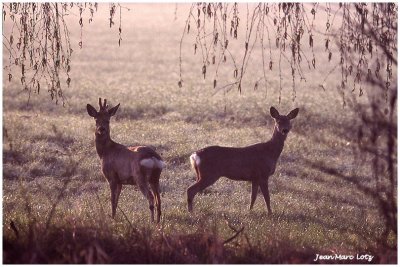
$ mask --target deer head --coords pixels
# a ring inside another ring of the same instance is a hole
[[[102,103],[101,98],[99,98],[99,106],[100,108],[98,112],[94,107],[89,104],[87,104],[87,111],[89,115],[90,116],[94,118],[96,122],[96,128],[95,132],[96,138],[101,139],[111,138],[110,137],[110,118],[115,115],[120,105],[120,104],[114,107],[109,109],[107,104],[107,100],[105,98],[103,104]]]
[[[277,109],[273,107],[270,108],[270,113],[275,122],[275,129],[284,136],[288,134],[291,129],[291,120],[295,118],[298,114],[299,110],[299,108],[294,109],[285,116],[286,115],[280,115]]]

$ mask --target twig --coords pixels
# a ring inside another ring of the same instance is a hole
[[[238,84],[238,81],[231,83],[216,89],[214,93],[211,95],[213,96],[219,92],[219,91],[224,89],[228,87],[232,87],[237,84]]]
[[[244,225],[240,230],[236,231],[236,233],[231,237],[223,242],[224,245],[230,242],[236,238],[244,229]]]
[[[124,211],[118,206],[118,208],[122,213],[124,217],[127,221],[132,229],[134,229],[133,225],[129,219],[128,218]]]

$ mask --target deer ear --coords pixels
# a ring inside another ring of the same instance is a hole
[[[97,117],[98,113],[94,107],[89,104],[87,104],[87,111],[89,115],[89,116],[93,117]]]
[[[280,115],[279,114],[278,110],[272,106],[270,109],[270,114],[274,119],[278,119]]]
[[[108,112],[110,116],[114,116],[116,113],[116,112],[118,109],[120,105],[119,103],[118,105],[108,110]]]
[[[296,118],[298,114],[299,110],[299,108],[297,108],[293,110],[287,115],[288,120],[289,119],[290,120]]]

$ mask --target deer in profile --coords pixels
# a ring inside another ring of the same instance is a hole
[[[259,143],[245,147],[232,147],[210,146],[197,151],[190,156],[190,162],[196,173],[197,177],[196,182],[187,189],[188,210],[192,213],[193,207],[193,200],[196,194],[215,183],[221,177],[226,177],[232,180],[241,181],[250,181],[252,185],[250,208],[251,211],[257,196],[259,186],[260,187],[268,209],[268,214],[271,215],[270,198],[268,184],[269,177],[274,174],[277,162],[284,147],[284,143],[291,128],[291,120],[298,116],[299,108],[293,110],[287,115],[280,115],[276,108],[270,107],[270,114],[275,121],[273,134],[271,139],[264,143]]]
[[[87,104],[87,111],[89,115],[94,118],[96,122],[95,135],[95,144],[97,153],[101,160],[101,170],[108,182],[111,190],[111,196],[112,218],[115,217],[118,201],[121,191],[123,185],[137,185],[149,203],[149,207],[151,214],[151,220],[154,221],[154,203],[156,204],[157,210],[157,224],[160,220],[161,214],[161,205],[159,179],[163,168],[166,166],[159,154],[149,147],[144,146],[128,147],[113,141],[110,136],[110,118],[115,115],[120,105],[110,108],[108,107],[106,98],[103,103],[99,97],[99,111],[89,104]]]

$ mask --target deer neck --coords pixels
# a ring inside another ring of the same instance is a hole
[[[284,135],[278,131],[277,127],[275,125],[274,130],[272,137],[269,142],[270,145],[269,150],[269,151],[274,157],[279,158],[280,155],[283,150],[285,140],[287,135]]]
[[[97,136],[95,136],[95,142],[97,154],[98,154],[100,158],[103,158],[104,156],[109,150],[113,143],[110,136],[108,135],[106,136],[101,138]]]

